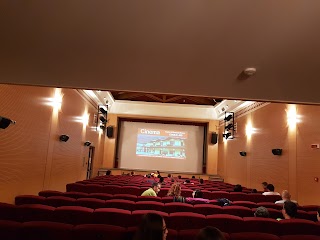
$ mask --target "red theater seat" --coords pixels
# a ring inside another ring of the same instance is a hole
[[[320,240],[320,236],[312,235],[285,235],[280,237],[281,240]]]
[[[2,203],[0,203],[0,219],[3,220],[7,220],[20,221],[20,217],[17,212],[17,206],[12,204]]]
[[[62,196],[54,196],[46,198],[43,204],[55,207],[66,206],[71,206],[75,205],[76,199]]]
[[[178,240],[195,240],[196,237],[200,230],[201,229],[189,229],[187,230],[183,230],[179,231],[178,236]],[[229,234],[227,233],[223,233],[226,240],[229,240],[230,238]]]
[[[306,206],[301,206],[302,210],[303,210],[307,212],[312,211],[317,211],[320,207],[320,206],[316,205],[304,205]]]
[[[162,198],[158,197],[144,196],[138,196],[137,199],[137,201],[153,201],[162,202]],[[172,201],[172,196],[171,199]]]
[[[140,202],[136,202],[135,207],[136,210],[148,210],[163,211],[164,205],[163,203],[150,201],[142,201]]]
[[[240,233],[231,233],[230,235],[230,239],[233,240],[279,240],[281,239],[277,236],[272,234],[256,232],[244,232]]]
[[[85,186],[86,186],[85,184],[75,183],[69,183],[71,184],[67,184],[66,187],[66,191],[69,192],[85,192]]]
[[[139,226],[139,225],[141,222],[143,216],[148,213],[154,213],[158,214],[164,218],[167,223],[169,216],[169,214],[167,213],[158,211],[150,210],[134,210],[136,211],[132,211],[131,220],[131,226]]]
[[[198,205],[194,205],[194,212],[197,213],[205,215],[220,214],[224,213],[222,207],[214,205],[206,204],[196,204]]]
[[[89,240],[87,239],[94,240],[120,240],[125,238],[126,234],[126,229],[122,227],[110,225],[102,224],[82,224],[84,225],[79,225],[74,227],[73,231],[74,239],[79,240]]]
[[[65,193],[62,192],[56,191],[47,190],[43,190],[45,191],[40,191],[38,195],[44,197],[57,196],[61,196]]]
[[[135,205],[136,205],[134,201],[118,199],[113,199],[115,200],[107,200],[106,203],[106,208],[115,208],[127,210],[131,211],[135,210]]]
[[[81,206],[94,209],[101,208],[105,208],[106,206],[105,200],[89,198],[80,198],[78,199],[77,199],[75,204],[79,206]]]
[[[284,206],[280,205],[270,202],[259,202],[256,204],[258,208],[259,207],[262,206],[266,208],[270,208],[274,209],[281,210],[284,208],[282,207]]]
[[[7,220],[0,220],[0,239],[7,240],[20,240],[20,233],[22,226],[22,224],[18,222]]]
[[[32,195],[22,195],[15,197],[15,203],[16,205],[31,204],[44,204],[44,203],[46,199],[45,197]]]
[[[93,209],[79,206],[63,206],[61,207],[57,207],[54,212],[53,217],[54,221],[63,223],[74,224],[74,225],[92,223]]]
[[[54,222],[38,221],[34,221],[30,222],[27,222],[22,224],[22,232],[23,240],[68,240],[72,239],[72,233],[73,225],[61,223]]]
[[[104,193],[91,193],[86,197],[88,198],[92,198],[104,200],[109,200],[113,198],[113,195],[112,194]]]
[[[127,238],[125,239],[131,240],[133,239],[138,228],[139,227],[129,227],[127,231]],[[168,231],[167,240],[177,240],[178,234],[178,232],[177,231],[172,229],[168,229]]]
[[[163,197],[167,196],[167,194],[169,190],[169,188],[167,188],[163,187],[162,189],[161,187],[161,190],[158,194],[157,196],[159,197]]]
[[[170,213],[168,223],[169,228],[177,230],[187,229],[196,228],[202,228],[206,226],[206,218],[204,215],[196,213],[188,212],[177,212],[175,213]]]
[[[280,195],[266,195],[265,198],[266,196],[266,200],[264,201],[269,202],[276,203],[274,202],[278,201],[282,199]]]
[[[216,192],[212,192],[211,195],[212,199],[226,198],[229,199],[229,195],[230,195],[228,192],[224,191],[214,191]]]
[[[127,193],[125,194],[137,195],[135,196],[141,195],[142,192],[140,188],[139,187],[131,186],[123,186],[122,188],[122,192]]]
[[[237,216],[225,214],[216,214],[214,215],[208,215],[207,218],[207,224],[208,226],[212,226],[217,228],[224,232],[229,232],[227,233],[236,232],[242,232],[244,228],[244,222],[242,218]]]
[[[171,203],[166,203],[164,207],[164,211],[168,213],[183,212],[193,212],[194,210],[194,209],[193,205],[185,203],[173,202]]]
[[[101,209],[96,209],[93,213],[93,223],[98,224],[106,224],[124,227],[128,227],[131,226],[137,223],[133,223],[131,217],[131,212],[127,210],[122,209],[110,208],[99,208]]]
[[[228,199],[232,201],[250,201],[250,198],[247,193],[237,192],[230,192],[229,197]]]
[[[89,194],[88,193],[78,192],[66,192],[62,194],[63,196],[77,199],[80,198],[87,198]]]
[[[52,221],[53,212],[55,211],[55,208],[51,206],[44,205],[38,204],[27,204],[25,205],[20,205],[17,210],[18,210],[22,222],[33,221]]]
[[[242,217],[251,217],[252,215],[252,210],[249,208],[241,206],[226,206],[222,208],[224,214],[228,214],[237,216]]]
[[[252,194],[248,194],[249,199],[247,200],[258,203],[261,202],[266,202],[266,197],[263,195],[259,193],[250,193]]]
[[[308,220],[302,219],[286,219],[280,221],[280,230],[281,228],[280,234],[283,235],[320,235],[319,226],[314,222]]]
[[[173,202],[173,197],[171,196],[165,196],[167,197],[162,197],[161,201],[163,202],[161,203],[168,203]]]
[[[277,220],[269,218],[253,217],[243,217],[244,225],[243,231],[248,232],[257,232],[268,233],[276,235],[278,235],[280,231],[280,224]]]
[[[250,209],[258,207],[256,206],[258,205],[254,202],[248,201],[234,201],[233,200],[232,205],[238,206],[242,206],[250,208]]]
[[[105,191],[104,192],[104,187],[102,185],[96,184],[87,184],[86,186],[85,184],[84,191],[84,192],[89,193],[104,193]]]
[[[137,201],[137,197],[136,195],[128,194],[115,194],[114,196],[113,194],[113,199],[120,199],[133,201]]]

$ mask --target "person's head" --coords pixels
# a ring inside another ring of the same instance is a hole
[[[199,181],[200,184],[203,184],[204,182],[205,181],[201,178]]]
[[[111,170],[107,170],[106,173],[106,175],[109,175],[107,176],[111,175]]]
[[[170,174],[169,173],[167,177],[170,178],[171,178],[172,175]]]
[[[201,190],[195,190],[192,194],[193,198],[203,198],[203,194]]]
[[[153,182],[155,183],[152,183],[152,188],[156,193],[157,195],[159,191],[160,193],[161,185],[161,184],[157,182]]]
[[[166,239],[168,232],[165,221],[164,220],[160,215],[153,213],[147,213],[147,214],[143,216],[141,224],[136,234],[134,239],[137,240],[166,240]]]
[[[186,184],[190,183],[190,179],[186,179],[184,183],[185,184]]]
[[[192,179],[195,179],[195,176],[192,176]]]
[[[177,197],[181,195],[181,187],[179,183],[175,183],[173,184],[172,184],[167,194],[167,196],[173,196]]]
[[[282,213],[284,218],[287,219],[295,218],[297,214],[297,206],[294,202],[290,201],[285,201],[283,205]]]
[[[178,179],[181,179],[181,175],[178,175]]]
[[[131,170],[131,176],[135,175],[134,174],[133,170],[132,172]]]
[[[267,208],[260,206],[262,207],[258,207],[255,212],[254,215],[256,217],[269,218],[269,213],[267,209]]]
[[[238,185],[235,185],[234,190],[234,192],[242,192],[242,186],[240,184],[236,184]]]
[[[196,236],[196,240],[225,240],[225,238],[222,232],[218,229],[214,227],[208,226],[199,231],[198,235]]]
[[[283,200],[285,200],[286,201],[291,199],[291,196],[289,192],[287,191],[289,190],[283,190],[281,195]]]
[[[318,208],[317,213],[317,218],[320,223],[320,208]]]
[[[257,193],[257,189],[252,189],[251,193]]]
[[[164,178],[162,177],[160,177],[159,182],[159,183],[163,183],[164,182]]]
[[[267,186],[267,190],[270,192],[274,192],[274,190],[275,188],[273,184],[268,184]]]
[[[262,182],[262,186],[263,190],[266,190],[267,188],[268,183],[266,182]]]
[[[156,171],[157,174],[160,174],[160,171]]]

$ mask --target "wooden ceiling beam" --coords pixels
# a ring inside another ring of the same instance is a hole
[[[189,96],[187,97],[186,98],[196,103],[203,105],[212,105],[212,106],[214,105],[213,101],[210,100],[206,98],[196,97]]]
[[[118,101],[119,100],[128,100],[139,97],[145,95],[145,93],[135,93],[137,92],[132,93],[128,92],[124,92],[126,93],[120,94],[117,96]]]
[[[158,102],[163,102],[163,99],[151,94],[146,94],[145,96]]]
[[[180,96],[176,96],[169,98],[167,98],[165,102],[168,103],[173,102],[179,100],[186,97],[182,96],[178,95]]]

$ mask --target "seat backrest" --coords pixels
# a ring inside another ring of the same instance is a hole
[[[251,217],[252,215],[252,210],[249,208],[241,206],[224,206],[222,209],[224,214],[228,214],[237,216],[242,217]]]
[[[174,213],[170,213],[168,223],[167,223],[169,228],[177,230],[188,229],[196,228],[200,229],[206,226],[206,218],[204,215],[196,213],[190,212],[178,212]]]
[[[54,221],[64,223],[77,225],[78,224],[84,224],[91,223],[92,221],[93,213],[93,209],[79,206],[64,206],[60,207],[58,207],[54,210],[53,217]]]
[[[92,223],[97,224],[107,224],[116,226],[127,227],[132,226],[131,213],[131,211],[122,209],[112,208],[98,208],[100,209],[96,209],[93,213],[93,216]]]
[[[238,206],[242,206],[250,208],[250,209],[258,207],[256,206],[258,205],[254,202],[248,201],[234,201],[233,200],[232,205]]]
[[[140,202],[136,202],[135,207],[136,210],[148,210],[163,211],[164,205],[163,203],[154,201],[142,201]]]
[[[166,203],[164,206],[164,211],[168,213],[183,212],[193,212],[194,210],[194,206],[190,204],[185,203],[173,202],[171,203]]]
[[[74,227],[73,232],[74,239],[81,240],[89,240],[87,239],[94,240],[120,240],[125,238],[126,232],[126,228],[111,225],[103,224],[81,224],[83,225],[78,225]]]
[[[29,195],[20,195],[15,197],[15,203],[16,205],[29,204],[43,204],[45,202],[46,198],[41,196]]]
[[[66,206],[71,206],[75,205],[76,199],[62,196],[54,196],[46,198],[43,204],[55,207]]]
[[[121,199],[133,201],[137,201],[137,196],[132,194],[114,194],[113,197],[113,199]]]
[[[77,199],[75,204],[78,206],[81,206],[94,209],[101,208],[105,208],[106,206],[105,200],[90,198],[80,198],[78,199]]]
[[[112,194],[104,193],[92,193],[88,194],[87,198],[94,198],[104,200],[109,200],[113,198],[113,195]]]
[[[244,222],[242,218],[241,217],[227,214],[215,214],[213,215],[207,215],[207,225],[210,226],[216,227],[222,231],[225,232],[229,233],[236,232],[242,232],[244,228]]]
[[[220,214],[224,213],[222,207],[214,205],[208,204],[197,204],[195,205],[194,206],[194,212],[197,213],[205,215]]]
[[[107,208],[117,208],[131,211],[135,210],[135,207],[136,203],[134,201],[118,199],[113,199],[111,200],[107,200],[105,203]]]
[[[17,210],[21,219],[22,222],[33,221],[52,221],[53,219],[53,214],[55,210],[55,207],[45,205],[37,204],[26,204],[24,205],[19,205]]]
[[[279,221],[275,220],[276,219],[257,217],[243,217],[244,225],[243,231],[248,232],[258,232],[267,233],[271,234],[278,235],[280,231],[280,225]]]
[[[319,226],[316,223],[309,220],[301,219],[286,219],[280,221],[280,230],[281,228],[280,234],[283,235],[308,235],[316,235],[320,234],[319,230]]]
[[[230,235],[230,239],[233,240],[258,240],[256,239],[263,240],[279,240],[281,239],[277,236],[272,234],[267,233],[255,232],[244,232],[240,233],[231,233]]]
[[[7,220],[0,220],[0,239],[7,240],[19,240],[20,238],[20,232],[22,228],[22,224],[19,222]]]
[[[37,194],[40,196],[44,197],[57,196],[61,196],[65,193],[59,191],[45,190],[43,191],[41,191]]]

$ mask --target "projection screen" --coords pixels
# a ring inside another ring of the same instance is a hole
[[[179,172],[202,173],[202,164],[204,155],[203,150],[204,138],[205,130],[204,126],[183,125],[158,123],[151,123],[124,121],[120,121],[120,128],[118,146],[118,151],[117,155],[119,163],[119,168],[126,169],[153,170]]]

